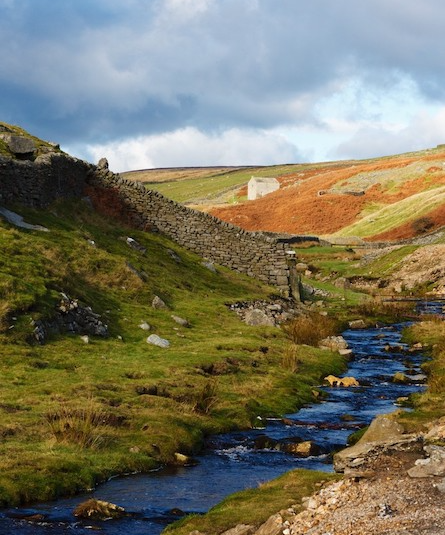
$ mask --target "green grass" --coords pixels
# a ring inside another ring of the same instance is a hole
[[[303,497],[311,495],[322,483],[342,478],[338,475],[306,470],[293,470],[274,480],[260,485],[255,489],[250,489],[233,494],[213,508],[204,516],[195,515],[184,519],[166,528],[164,533],[170,535],[187,535],[195,530],[210,535],[216,535],[239,524],[246,524],[258,527],[272,515],[281,510],[291,507],[298,512],[302,510],[301,501]]]
[[[0,220],[0,344],[0,372],[3,380],[0,395],[0,506],[49,499],[86,489],[114,474],[146,470],[173,460],[175,452],[195,454],[207,434],[250,427],[257,417],[285,414],[313,400],[313,389],[327,373],[340,373],[346,364],[337,354],[297,345],[298,370],[282,368],[283,357],[290,343],[281,329],[246,326],[226,307],[226,303],[267,297],[274,289],[220,267],[216,274],[203,267],[200,259],[160,235],[141,232],[117,225],[93,212],[86,203],[79,202],[55,204],[49,211],[17,209],[27,222],[45,225],[51,232],[20,230]],[[87,345],[76,335],[53,335],[43,347],[30,341],[33,320],[51,317],[62,292],[93,308],[110,327],[108,339],[92,338]],[[171,348],[163,349],[148,345],[145,340],[152,332],[170,340]],[[168,304],[171,310],[154,310],[150,303],[157,294]],[[146,248],[145,254],[129,247],[124,238],[131,236]],[[191,328],[181,327],[171,319],[172,313],[189,320]],[[221,365],[219,375],[209,375],[205,371],[210,363]],[[146,276],[144,282],[128,268],[128,262]],[[138,326],[144,320],[152,327],[148,333]],[[179,263],[172,257],[172,251],[181,258]]]
[[[147,188],[156,190],[169,198],[179,202],[186,202],[191,203],[195,202],[210,201],[226,196],[227,200],[233,202],[233,198],[234,190],[238,189],[247,184],[252,176],[267,177],[276,177],[295,170],[298,167],[294,165],[283,165],[279,166],[258,167],[228,172],[221,175],[214,176],[209,168],[209,176],[162,183],[148,183]]]
[[[445,186],[440,186],[411,196],[396,203],[383,207],[353,224],[340,230],[333,236],[355,236],[362,237],[373,236],[393,229],[407,222],[412,221],[426,214],[444,202],[445,198]]]
[[[445,415],[445,322],[442,320],[427,320],[415,324],[404,331],[404,342],[411,343],[422,342],[431,355],[431,359],[422,365],[423,371],[427,374],[428,378],[427,388],[425,392],[410,396],[412,411],[403,413],[400,419],[409,431],[413,431],[425,430],[428,423]]]

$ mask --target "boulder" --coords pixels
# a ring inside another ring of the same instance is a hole
[[[254,526],[250,525],[240,524],[232,528],[227,530],[222,533],[221,535],[249,535],[253,534],[255,530]]]
[[[367,442],[384,441],[401,438],[405,431],[403,426],[399,423],[390,415],[378,415],[371,423],[367,430],[362,437],[359,442]]]
[[[395,383],[404,384],[421,384],[425,383],[427,379],[427,375],[421,374],[407,375],[402,372],[396,372],[393,377],[392,381]]]
[[[394,418],[389,415],[379,415],[373,421],[365,433],[355,445],[344,449],[334,455],[334,469],[339,472],[343,472],[346,468],[351,469],[355,469],[364,465],[370,459],[374,458],[383,453],[395,451],[403,451],[416,449],[420,450],[422,441],[418,435],[405,435],[403,426],[397,422]]]
[[[428,445],[423,448],[428,455],[427,459],[419,459],[415,462],[415,466],[407,471],[411,478],[422,478],[436,476],[441,477],[445,476],[445,447],[434,445]]]
[[[184,327],[190,327],[190,323],[185,319],[175,315],[172,315],[171,318],[178,324]]]
[[[155,295],[152,302],[152,308],[159,310],[167,310],[168,308],[168,306],[166,304],[159,296]]]
[[[330,386],[354,387],[360,386],[360,383],[353,377],[345,377],[341,378],[331,375],[329,375],[324,378],[324,381],[328,382]]]
[[[150,330],[151,327],[150,326],[147,322],[144,321],[139,324],[139,328],[143,329],[141,330],[146,330],[146,331]]]
[[[31,158],[36,151],[36,146],[35,142],[31,139],[26,137],[12,134],[4,133],[6,134],[0,134],[0,138],[5,142],[11,152],[18,157],[27,157]]]
[[[348,324],[350,329],[362,329],[366,328],[366,324],[364,320],[360,319],[358,320],[354,320],[349,322]]]
[[[167,340],[162,338],[155,334],[153,334],[146,338],[147,343],[163,348],[167,348],[170,346],[170,342]]]
[[[174,455],[174,465],[179,466],[195,466],[198,464],[196,460],[189,456],[176,452]]]
[[[95,499],[90,499],[78,505],[73,513],[76,517],[88,519],[103,520],[120,518],[127,515],[125,509],[109,502]]]
[[[445,417],[442,417],[429,425],[428,431],[425,436],[425,439],[431,441],[441,441],[445,442]]]
[[[107,170],[109,169],[109,164],[107,158],[103,157],[101,158],[100,158],[97,164],[98,169]]]
[[[213,273],[217,273],[217,271],[215,267],[213,262],[205,261],[206,262],[202,262],[202,266],[203,266]]]
[[[275,326],[275,322],[273,318],[269,316],[263,311],[259,309],[254,309],[250,310],[247,310],[245,314],[244,320],[246,324],[253,326]]]
[[[348,349],[348,345],[345,339],[341,336],[331,336],[324,339],[319,342],[319,347],[329,349],[332,351],[339,351],[344,349]]]
[[[321,454],[321,449],[317,444],[312,441],[304,441],[297,443],[291,443],[283,444],[280,449],[285,452],[301,457],[317,456]]]
[[[255,535],[281,535],[282,531],[284,527],[284,521],[282,516],[278,513],[269,518],[265,523],[263,523],[255,533]]]

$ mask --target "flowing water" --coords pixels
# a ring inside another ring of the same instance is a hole
[[[353,388],[325,388],[328,395],[325,401],[303,409],[282,419],[258,420],[258,429],[215,436],[210,438],[197,466],[185,468],[166,468],[147,475],[135,475],[113,479],[91,492],[71,498],[24,508],[11,509],[0,512],[0,534],[35,535],[89,534],[98,527],[104,534],[157,535],[169,523],[177,519],[181,512],[204,512],[231,493],[260,484],[294,468],[303,468],[332,471],[330,452],[345,445],[350,433],[367,424],[378,414],[395,411],[395,399],[423,389],[422,384],[398,384],[391,382],[395,372],[402,372],[414,377],[420,373],[420,365],[425,358],[419,353],[410,351],[401,341],[401,331],[406,323],[363,330],[347,330],[343,334],[354,354],[346,375],[356,377],[362,386]],[[77,521],[72,513],[76,505],[92,497],[115,503],[134,513],[132,517],[104,522]],[[312,440],[321,450],[307,459],[283,451],[276,445],[296,442],[302,440]],[[39,522],[22,519],[27,514],[43,514],[45,519]]]

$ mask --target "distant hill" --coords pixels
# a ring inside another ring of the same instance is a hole
[[[237,169],[208,169],[200,168],[198,177],[196,169],[182,169],[178,180],[178,170],[163,170],[162,183],[151,181],[149,186],[176,200],[194,205],[247,230],[258,230],[302,234],[332,235],[349,237],[356,236],[372,241],[382,241],[409,238],[437,229],[445,224],[445,146],[437,148],[388,157],[357,161],[344,161],[313,164],[303,164]],[[281,184],[281,189],[255,201],[246,201],[247,183],[252,175],[259,176],[274,176]],[[134,179],[139,179],[137,173],[130,176]]]

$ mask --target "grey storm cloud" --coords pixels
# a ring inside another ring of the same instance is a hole
[[[51,136],[68,143],[97,140],[103,142],[131,135],[154,134],[192,126],[209,132],[233,128],[273,128],[281,125],[312,124],[320,120],[313,111],[316,104],[350,79],[358,79],[383,90],[402,76],[409,77],[427,99],[440,99],[444,97],[445,77],[444,41],[445,5],[441,0],[310,0],[137,0],[119,1],[113,0],[0,0],[0,41],[3,59],[0,64],[1,118],[7,121],[19,123],[46,137]]]

